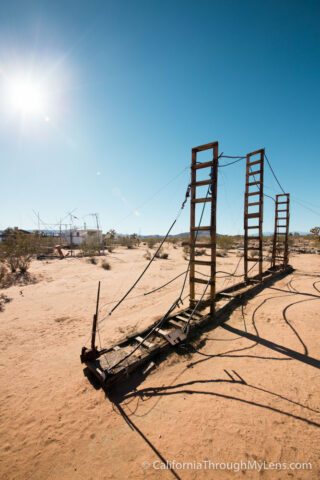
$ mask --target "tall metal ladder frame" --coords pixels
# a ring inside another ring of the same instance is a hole
[[[279,263],[283,268],[286,268],[288,264],[288,247],[289,225],[289,218],[290,194],[286,193],[287,194],[280,194],[276,195],[275,210],[275,222],[271,266],[274,267]],[[284,217],[278,215],[284,212],[285,213]],[[281,221],[281,224],[279,225],[278,221]],[[284,220],[284,224],[282,223]]]
[[[210,314],[214,317],[215,309],[216,283],[216,216],[217,194],[218,164],[218,142],[211,143],[192,148],[191,177],[190,225],[190,245],[191,249],[190,258],[190,274],[189,278],[190,284],[190,307],[194,307],[197,302],[195,295],[195,283],[205,284],[209,281],[201,278],[196,278],[195,273],[195,265],[205,265],[210,267]],[[196,226],[196,205],[211,201],[211,213],[209,226]],[[211,252],[211,257],[210,261],[195,260],[195,247],[210,248]],[[213,152],[213,160],[208,162],[197,163],[197,153],[211,149]],[[210,232],[210,243],[197,243],[196,239],[197,231],[206,231]],[[210,197],[208,194],[207,198],[196,198],[196,191],[197,187],[210,185]],[[204,168],[210,168],[210,179],[197,182],[197,171]]]
[[[246,282],[248,279],[248,262],[254,261],[259,263],[259,276],[262,280],[263,266],[263,194],[264,172],[264,162],[265,150],[261,149],[247,154],[246,163],[246,180],[244,204],[244,278]],[[254,258],[249,258],[248,253],[249,250],[258,251],[258,258],[255,254]],[[253,226],[249,224],[249,220],[254,218],[258,219],[258,225]],[[250,240],[258,241],[258,247],[249,247]],[[249,207],[258,207],[258,212],[249,212]],[[258,235],[249,235],[253,229],[253,231],[258,230]],[[251,157],[259,156],[259,158],[251,161]],[[250,191],[250,187],[254,187],[259,190]],[[258,201],[254,197],[258,196]]]

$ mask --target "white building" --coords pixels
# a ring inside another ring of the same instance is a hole
[[[99,245],[103,243],[102,231],[94,229],[74,229],[62,232],[61,237],[61,244],[71,244],[79,246],[84,242],[88,244],[98,241]]]

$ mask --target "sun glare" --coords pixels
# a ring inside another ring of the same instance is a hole
[[[41,85],[27,79],[21,79],[11,80],[9,87],[9,97],[8,99],[12,108],[17,111],[19,111],[24,114],[44,114],[46,105],[46,95],[44,90]]]

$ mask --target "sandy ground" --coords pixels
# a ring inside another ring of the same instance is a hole
[[[204,332],[197,352],[187,355],[172,354],[145,378],[134,376],[129,383],[130,389],[119,388],[110,398],[87,378],[79,359],[81,347],[88,342],[95,303],[97,283],[101,279],[101,318],[111,306],[107,304],[120,298],[145,265],[145,247],[132,250],[119,248],[106,257],[112,268],[107,271],[82,259],[34,261],[30,271],[39,278],[38,283],[22,287],[17,286],[0,291],[11,299],[0,313],[1,371],[0,475],[2,479],[45,480],[83,479],[170,478],[192,479],[215,478],[320,479],[319,450],[319,343],[320,255],[297,255],[290,259],[296,272],[279,281],[233,312],[225,326]],[[104,345],[114,343],[126,333],[142,328],[164,312],[176,297],[183,277],[150,296],[142,294],[164,283],[185,270],[186,265],[181,248],[168,246],[169,260],[157,260],[127,301],[102,324],[101,340]],[[239,260],[235,252],[219,260],[218,270],[233,272]],[[236,472],[241,462],[267,462],[267,469]],[[290,469],[288,464],[312,462],[312,470]],[[218,289],[228,287],[234,279],[222,278],[218,280]],[[287,469],[271,470],[268,462],[287,464]],[[233,471],[224,470],[223,462],[235,462]],[[179,462],[171,469],[163,469],[164,462]],[[212,468],[215,463],[222,463],[220,471]],[[193,464],[181,469],[183,461]],[[242,274],[242,264],[236,273]]]

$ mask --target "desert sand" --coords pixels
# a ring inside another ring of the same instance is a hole
[[[185,479],[224,478],[305,479],[320,479],[319,450],[319,363],[320,255],[295,255],[289,259],[295,271],[235,310],[226,324],[213,330],[206,329],[196,347],[198,352],[183,354],[174,353],[161,360],[148,376],[135,375],[129,381],[129,388],[119,387],[110,397],[87,376],[79,357],[82,345],[88,345],[96,298],[97,284],[101,280],[101,319],[107,314],[113,302],[121,297],[146,264],[146,246],[134,249],[118,248],[106,257],[112,269],[102,270],[100,257],[97,265],[90,264],[87,259],[67,258],[63,260],[33,261],[30,270],[37,280],[33,284],[1,290],[10,300],[0,313],[1,369],[1,456],[0,473],[3,480],[27,480],[180,478]],[[127,334],[145,327],[165,312],[180,290],[183,277],[151,295],[142,295],[185,271],[187,263],[181,248],[166,247],[168,260],[157,259],[127,301],[102,324],[101,341],[104,346],[111,345]],[[181,468],[161,469],[162,462],[197,462],[210,461],[214,463],[229,462],[312,462],[312,470],[272,470],[240,472],[221,470]],[[218,258],[218,270],[233,272],[241,254],[234,251],[224,258]],[[218,279],[218,290],[240,279],[227,277]],[[240,263],[237,274],[243,273]]]

